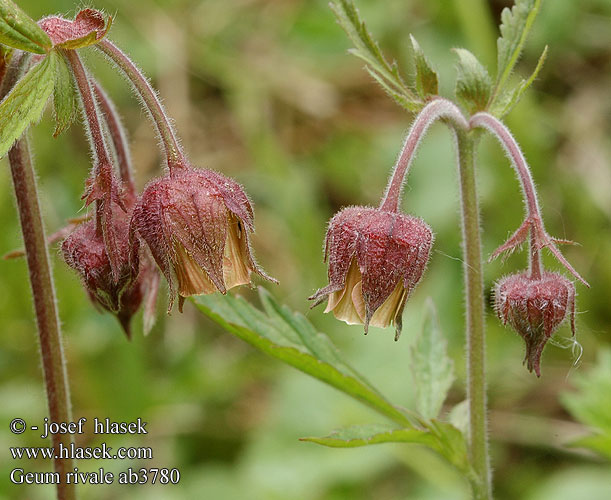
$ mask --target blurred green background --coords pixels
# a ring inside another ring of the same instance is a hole
[[[424,279],[406,307],[403,337],[395,344],[392,330],[375,329],[365,338],[360,327],[341,324],[318,309],[308,312],[307,296],[327,282],[321,249],[327,220],[343,205],[377,203],[412,117],[393,104],[363,70],[361,62],[345,53],[350,46],[324,0],[138,1],[99,0],[90,5],[116,15],[110,36],[136,60],[159,89],[194,164],[217,169],[240,180],[255,202],[257,232],[252,241],[259,261],[281,284],[270,289],[283,302],[304,313],[339,346],[346,357],[393,401],[409,407],[414,396],[407,355],[427,297],[434,298],[459,378],[446,402],[453,405],[465,399],[462,275],[456,170],[450,132],[437,124],[424,141],[411,173],[403,204],[405,210],[423,217],[436,231],[435,250]],[[181,480],[178,486],[91,486],[81,488],[81,499],[467,499],[468,485],[443,460],[416,446],[383,445],[351,450],[328,449],[296,440],[301,436],[322,435],[342,426],[380,421],[381,417],[318,382],[267,357],[216,327],[186,303],[184,314],[165,315],[166,295],[162,289],[157,326],[147,338],[138,333],[128,343],[112,316],[97,314],[54,246],[52,255],[75,417],[147,420],[148,436],[108,438],[109,446],[152,446],[153,463],[80,461],[81,471],[147,466],[180,468]],[[562,250],[593,288],[578,286],[578,338],[584,354],[548,345],[543,358],[541,380],[522,367],[523,342],[488,311],[487,353],[492,453],[497,499],[611,499],[611,467],[593,453],[564,444],[588,432],[561,404],[560,394],[575,391],[575,381],[587,376],[600,351],[610,346],[611,236],[611,0],[547,0],[543,5],[515,77],[531,72],[545,44],[551,45],[548,61],[533,88],[507,119],[532,167],[549,233],[581,243]],[[497,24],[505,0],[359,0],[357,4],[383,49],[411,75],[409,32],[413,33],[440,74],[442,94],[451,97],[455,75],[452,47],[465,46],[494,70]],[[8,422],[16,416],[39,423],[47,414],[25,261],[0,261],[0,317],[2,321],[0,364],[1,466],[0,499],[54,499],[53,486],[14,486],[8,480],[10,469],[50,470],[50,463],[8,461],[8,446],[45,445],[31,432],[18,437],[8,433]],[[54,140],[51,112],[31,132],[47,229],[50,233],[84,210],[80,197],[89,167],[88,145],[78,125]],[[518,182],[495,141],[486,137],[479,146],[479,173],[484,252],[487,256],[519,225],[523,212]],[[128,129],[139,188],[160,172],[155,135],[123,79],[96,53],[85,59],[117,103]],[[22,246],[7,163],[0,170],[0,254]],[[73,15],[77,6],[71,0],[22,0],[17,3],[35,19],[54,13]],[[525,268],[526,255],[520,251],[506,261],[485,265],[485,290],[501,275]],[[593,397],[609,411],[611,391]],[[99,445],[100,437],[80,436],[77,444]],[[610,386],[611,370],[599,376]],[[557,335],[569,339],[566,325]],[[250,290],[236,292],[257,300]]]

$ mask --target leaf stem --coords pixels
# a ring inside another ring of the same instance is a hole
[[[430,126],[438,119],[448,119],[454,126],[464,130],[468,129],[468,124],[458,107],[448,100],[443,98],[435,98],[424,107],[416,117],[408,134],[391,175],[384,195],[380,204],[380,209],[388,211],[396,212],[398,209],[405,180],[419,144]]]
[[[168,167],[170,171],[174,168],[182,168],[188,163],[178,140],[170,119],[167,114],[157,94],[139,68],[132,62],[130,58],[113,43],[106,38],[93,46],[109,57],[111,61],[117,65],[131,83],[150,115],[156,127],[166,155]]]

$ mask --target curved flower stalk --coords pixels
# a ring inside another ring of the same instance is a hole
[[[169,117],[156,92],[142,72],[123,51],[108,39],[105,39],[93,46],[107,56],[121,71],[130,82],[152,120],[160,138],[166,157],[167,165],[171,173],[174,169],[187,166],[188,162]]]
[[[559,239],[549,236],[545,230],[538,203],[534,183],[527,163],[518,144],[506,126],[498,119],[486,112],[479,112],[472,116],[469,122],[470,128],[484,128],[497,138],[505,151],[519,179],[523,192],[526,211],[526,217],[523,223],[512,235],[509,239],[492,253],[490,260],[494,259],[503,253],[513,251],[525,241],[530,231],[531,242],[530,257],[530,268],[531,278],[538,279],[542,273],[542,268],[540,252],[542,248],[548,247],[550,251],[568,271],[586,286],[590,286],[565,258],[558,249],[557,244],[571,244],[571,241]]]
[[[434,122],[441,119],[448,120],[461,129],[467,129],[468,125],[460,110],[451,102],[442,98],[435,98],[424,107],[415,119],[402,148],[379,207],[348,207],[339,212],[331,219],[325,240],[324,259],[329,265],[328,273],[329,285],[320,289],[308,299],[316,301],[314,306],[329,298],[325,312],[333,312],[336,318],[351,324],[363,324],[367,335],[369,325],[384,327],[394,324],[396,332],[395,340],[400,339],[403,309],[409,296],[420,280],[426,268],[434,238],[430,228],[422,219],[398,212],[404,183],[418,146],[429,128]]]
[[[169,284],[170,296],[168,311],[172,309],[175,297],[178,293],[180,312],[185,297],[219,291],[223,293],[235,286],[251,283],[251,274],[255,273],[268,280],[274,282],[257,264],[252,254],[248,233],[254,231],[254,214],[251,203],[243,189],[234,181],[212,170],[192,168],[181,146],[172,123],[157,94],[139,68],[111,41],[105,39],[94,46],[117,66],[130,82],[155,125],[165,154],[169,173],[152,181],[146,186],[135,207],[130,230],[130,240],[134,245],[140,237],[146,244]],[[132,252],[132,259],[137,260],[137,252]]]
[[[560,274],[545,271],[541,260],[541,250],[546,246],[551,252],[570,273],[585,285],[590,286],[563,256],[557,247],[556,243],[571,243],[549,236],[545,230],[538,203],[534,183],[527,163],[517,143],[505,125],[492,115],[481,111],[472,116],[469,123],[471,128],[484,128],[497,138],[507,154],[522,186],[526,211],[525,220],[507,241],[494,251],[490,258],[491,260],[505,252],[511,252],[523,243],[530,234],[529,271],[504,277],[497,282],[494,288],[494,305],[497,315],[505,325],[509,323],[525,341],[526,345],[525,361],[529,370],[541,376],[540,361],[544,347],[555,331],[569,314],[572,334],[575,335],[575,285]]]
[[[112,279],[115,283],[119,281],[121,274],[122,261],[127,262],[119,243],[120,235],[118,229],[117,222],[113,220],[113,205],[118,205],[123,211],[127,211],[119,190],[119,186],[113,171],[110,155],[103,132],[99,113],[90,80],[77,52],[69,49],[65,54],[70,64],[78,87],[87,126],[94,162],[92,175],[88,182],[87,190],[84,196],[87,205],[96,201],[96,233],[102,235],[112,274]]]

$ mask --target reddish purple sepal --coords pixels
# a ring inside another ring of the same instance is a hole
[[[401,329],[401,315],[406,299],[422,277],[428,261],[433,241],[433,234],[429,226],[421,219],[405,214],[368,207],[355,207],[344,208],[331,219],[325,242],[325,261],[328,261],[328,271],[329,285],[317,291],[310,299],[317,301],[315,305],[321,302],[330,295],[343,289],[346,285],[346,279],[354,258],[362,279],[362,296],[365,306],[365,317],[363,322],[366,330],[373,315],[400,284],[405,288],[402,299],[397,302],[393,319],[398,335]]]
[[[147,243],[155,260],[168,281],[170,288],[170,310],[176,293],[183,297],[191,295],[219,291],[225,294],[227,289],[240,284],[250,283],[251,271],[273,282],[256,263],[252,255],[248,234],[254,230],[252,205],[241,186],[233,180],[211,170],[186,167],[148,183],[134,209],[131,225],[132,240],[137,235]]]
[[[129,228],[126,214],[117,208],[113,212],[112,222],[113,232],[116,236],[117,251],[120,256],[117,279],[114,278],[103,235],[96,228],[96,220],[91,220],[79,225],[72,232],[62,243],[62,251],[65,262],[78,273],[90,298],[95,305],[114,314],[120,322],[128,338],[131,336],[130,323],[132,316],[136,313],[145,297],[157,294],[154,286],[156,270],[146,259],[134,258],[134,262],[130,262],[130,253],[139,256],[138,241],[135,248],[130,248],[129,239]]]
[[[104,37],[108,31],[111,25],[111,17],[107,21],[102,12],[92,9],[84,9],[79,12],[73,21],[56,16],[51,16],[40,20],[38,24],[48,35],[54,46],[58,46],[66,49],[72,49],[84,47],[95,43]]]
[[[570,312],[571,333],[575,334],[575,285],[563,276],[555,273],[545,272],[540,279],[531,279],[527,273],[516,274],[505,277],[498,281],[494,289],[495,310],[498,316],[504,324],[509,323],[526,342],[526,352],[525,361],[529,370],[540,376],[540,361],[543,350],[548,340]]]

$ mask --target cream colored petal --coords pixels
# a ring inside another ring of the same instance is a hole
[[[332,293],[329,297],[328,303],[325,312],[332,312],[336,318],[349,324],[363,324],[363,319],[356,309],[352,299],[353,291],[358,284],[360,287],[361,278],[361,274],[354,258],[347,273],[345,285],[343,289]]]
[[[243,233],[244,229],[234,215],[229,215],[228,220],[227,234],[224,251],[223,264],[223,276],[227,290],[239,285],[250,284],[250,272],[248,254],[249,250]]]
[[[359,276],[361,279],[354,287],[351,293],[351,300],[355,309],[360,319],[360,323],[364,324],[366,317],[366,308],[363,296],[362,289],[362,278],[359,272]]]
[[[179,286],[179,294],[184,297],[202,294],[209,294],[219,291],[209,278],[203,269],[196,263],[192,257],[186,250],[182,244],[176,242],[174,246],[177,258],[177,262],[175,266],[175,271]]]
[[[398,310],[405,298],[407,292],[400,280],[399,282],[391,294],[375,312],[370,321],[370,326],[387,327],[394,320]]]

